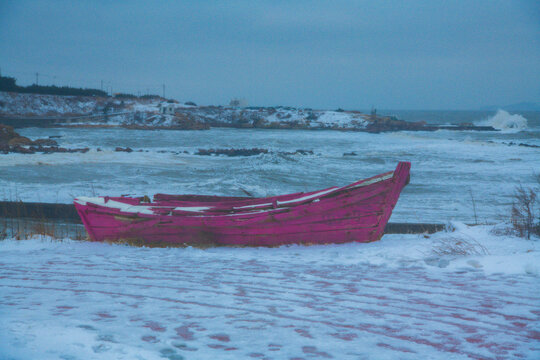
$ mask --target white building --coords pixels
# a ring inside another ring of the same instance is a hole
[[[174,115],[175,111],[175,107],[174,104],[168,103],[163,103],[161,104],[160,105],[160,113],[163,114]]]

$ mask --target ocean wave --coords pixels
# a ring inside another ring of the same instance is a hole
[[[504,110],[499,109],[495,115],[485,120],[480,121],[476,123],[476,125],[491,126],[496,129],[500,130],[504,132],[518,132],[527,129],[528,123],[526,118],[519,114],[511,114]]]

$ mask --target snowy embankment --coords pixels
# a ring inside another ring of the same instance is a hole
[[[286,359],[332,358],[336,359],[383,358],[417,359],[422,358],[458,359],[463,358],[523,358],[536,359],[540,357],[540,296],[538,292],[540,255],[538,243],[505,235],[494,235],[492,226],[467,227],[456,223],[454,231],[430,235],[390,235],[375,243],[326,246],[263,248],[219,248],[205,249],[185,248],[153,249],[66,240],[62,242],[48,240],[0,241],[0,278],[1,356],[16,359],[98,359],[103,358],[126,359],[228,359],[251,358]],[[439,255],[442,244],[467,248],[478,255]]]

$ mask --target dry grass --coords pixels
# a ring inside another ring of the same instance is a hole
[[[434,244],[432,249],[432,253],[439,256],[456,256],[479,255],[485,255],[489,254],[488,249],[473,238],[466,239],[451,236],[440,239],[436,240]]]
[[[116,244],[127,245],[137,247],[160,248],[181,248],[192,247],[201,249],[205,249],[219,247],[224,246],[210,241],[202,241],[198,243],[192,243],[188,244],[182,243],[160,242],[149,242],[143,239],[129,238],[130,239],[107,240],[103,242],[110,244]]]
[[[530,240],[531,235],[540,235],[540,175],[536,175],[536,178],[538,185],[533,187],[523,187],[521,184],[516,187],[513,200],[511,212],[511,222],[514,229],[520,237],[525,237]]]
[[[24,240],[39,237],[45,237],[56,240],[66,239],[83,240],[88,238],[87,234],[82,224],[74,223],[74,219],[67,216],[65,220],[57,219],[58,214],[52,217],[45,208],[41,208],[30,205],[22,201],[19,196],[17,189],[7,188],[2,190],[2,200],[12,204],[2,210],[0,221],[0,240],[9,239]]]
[[[87,239],[87,235],[82,225],[69,223],[53,222],[45,220],[25,219],[26,218],[13,219],[8,219],[0,220],[0,240],[10,239],[21,240],[25,240],[35,238],[45,237],[56,240],[60,240],[68,238],[76,240],[82,240]]]

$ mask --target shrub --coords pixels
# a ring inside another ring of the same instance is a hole
[[[115,98],[120,99],[136,99],[139,98],[135,95],[126,93],[115,93],[114,96]]]
[[[139,97],[140,99],[155,100],[159,100],[162,98],[158,95],[148,94],[147,95],[143,95]]]
[[[517,231],[518,235],[530,239],[531,234],[540,235],[540,200],[539,198],[540,186],[532,187],[523,187],[521,184],[515,188],[511,212],[511,220],[513,228]],[[540,185],[540,175],[536,175],[536,179],[538,184]]]
[[[307,115],[306,120],[317,120],[318,118],[318,117],[315,113],[311,112],[310,112],[308,116]]]
[[[440,256],[456,256],[479,255],[484,255],[489,254],[488,250],[481,244],[477,241],[472,238],[465,239],[463,238],[450,236],[437,240],[434,244],[432,250],[433,254]]]

